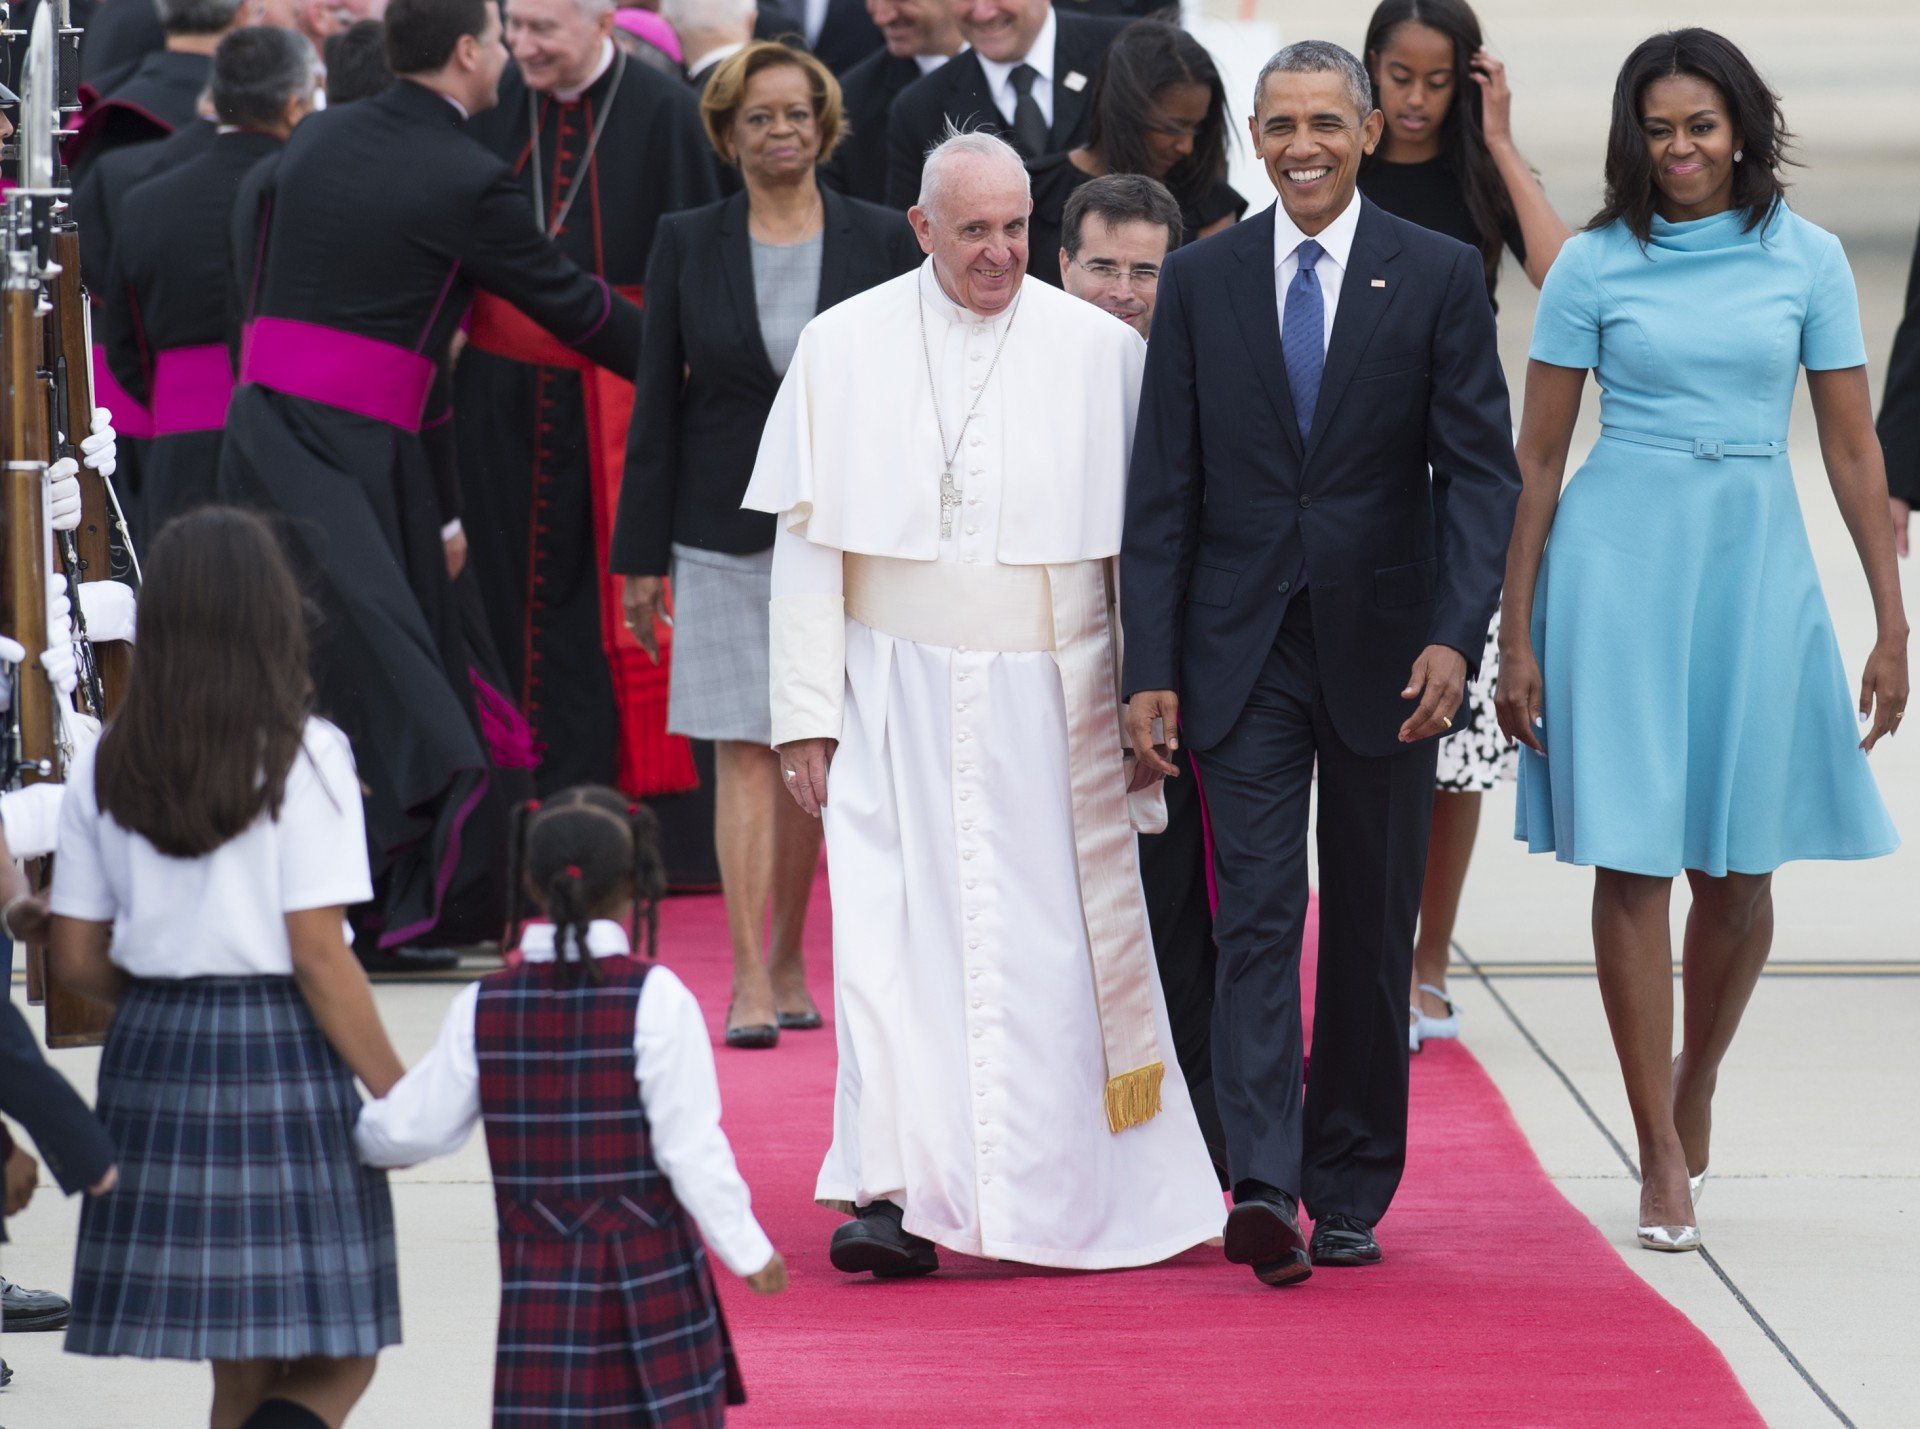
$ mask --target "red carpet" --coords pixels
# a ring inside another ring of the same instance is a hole
[[[813,1181],[831,1133],[832,1028],[785,1036],[774,1052],[718,1051],[726,1124],[765,1228],[789,1261],[793,1284],[781,1298],[758,1298],[721,1268],[718,1276],[750,1393],[740,1425],[1225,1425],[1684,1424],[1692,1428],[1762,1422],[1715,1346],[1626,1267],[1610,1244],[1552,1188],[1486,1073],[1459,1044],[1435,1044],[1415,1059],[1411,1168],[1380,1237],[1388,1259],[1376,1268],[1318,1272],[1306,1286],[1275,1292],[1205,1247],[1155,1268],[1099,1273],[1040,1271],[943,1254],[943,1272],[927,1280],[886,1284],[841,1276],[827,1264],[826,1240],[841,1218],[812,1204]],[[662,955],[699,995],[718,1043],[727,997],[729,954],[719,898],[671,899],[666,910]],[[809,953],[815,998],[831,1013],[825,880],[816,893]],[[1623,1185],[1619,1216],[1631,1216],[1634,1202]]]

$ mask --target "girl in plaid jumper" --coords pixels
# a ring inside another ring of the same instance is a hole
[[[702,1240],[758,1293],[776,1294],[786,1286],[786,1266],[758,1226],[720,1123],[717,1078],[704,1020],[693,996],[671,971],[651,961],[656,899],[665,885],[651,814],[612,790],[588,787],[522,810],[516,823],[513,891],[528,894],[548,919],[524,930],[521,963],[470,986],[456,998],[433,1049],[387,1096],[364,1109],[356,1133],[362,1156],[372,1166],[399,1167],[458,1149],[477,1120],[484,1123],[496,1194],[502,1279],[494,1400],[494,1424],[720,1425],[726,1404],[745,1400]],[[648,958],[633,956],[633,941],[644,930]]]

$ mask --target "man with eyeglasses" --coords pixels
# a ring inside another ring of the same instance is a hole
[[[1087,181],[1070,194],[1063,213],[1059,259],[1062,286],[1070,293],[1129,323],[1144,337],[1148,336],[1156,298],[1160,269],[1168,252],[1182,242],[1183,228],[1180,204],[1160,181],[1141,175],[1111,174]]]

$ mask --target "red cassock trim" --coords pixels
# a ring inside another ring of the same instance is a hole
[[[660,661],[655,664],[625,628],[621,577],[608,573],[607,566],[634,401],[632,382],[593,364],[503,299],[481,291],[475,295],[468,328],[468,343],[483,352],[533,365],[558,367],[579,372],[587,427],[596,543],[601,573],[599,601],[603,646],[608,660],[620,716],[619,781],[623,791],[638,798],[686,791],[699,785],[688,740],[666,733],[672,627],[655,622]],[[643,290],[637,285],[615,290],[637,304],[643,302]]]

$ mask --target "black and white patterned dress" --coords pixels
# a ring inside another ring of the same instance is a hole
[[[1498,638],[1499,620],[1497,612],[1487,631],[1479,674],[1470,682],[1457,717],[1458,731],[1440,742],[1435,783],[1436,791],[1460,793],[1492,791],[1501,781],[1514,778],[1517,765],[1517,748],[1511,747],[1497,724],[1494,699],[1499,672]]]

